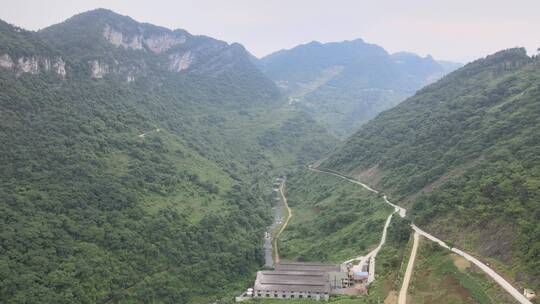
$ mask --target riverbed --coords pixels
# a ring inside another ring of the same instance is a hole
[[[271,225],[267,227],[264,237],[264,244],[265,266],[267,268],[273,268],[274,264],[273,257],[273,250],[272,246],[273,236],[277,228],[282,224],[284,217],[284,207],[283,202],[280,195],[279,196],[279,191],[273,191],[272,200],[273,198],[272,205],[273,203],[272,211],[274,219]]]

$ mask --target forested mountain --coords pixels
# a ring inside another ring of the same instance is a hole
[[[262,70],[282,88],[289,97],[290,102],[311,113],[318,119],[328,125],[334,133],[340,136],[349,135],[361,125],[380,112],[390,108],[400,102],[423,86],[441,77],[446,73],[445,68],[429,56],[423,58],[415,54],[403,52],[390,55],[382,47],[359,40],[334,43],[325,43],[313,42],[290,49],[276,52],[260,59],[259,64]]]
[[[330,150],[336,141],[309,116],[288,107],[275,85],[258,70],[242,46],[138,22],[110,11],[100,9],[78,15],[60,24],[35,32],[26,31],[2,22],[0,28],[0,236],[0,303],[190,303],[207,302],[225,294],[248,278],[262,263],[262,234],[269,220],[266,188],[270,190],[270,176],[281,166],[314,160]]]
[[[351,175],[391,194],[395,200],[412,208],[413,221],[435,234],[485,259],[499,271],[517,282],[519,286],[538,289],[540,285],[540,204],[540,57],[527,57],[526,50],[517,48],[502,51],[471,63],[421,90],[415,95],[392,109],[382,113],[365,125],[324,161],[321,166]]]

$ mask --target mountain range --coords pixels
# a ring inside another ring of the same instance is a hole
[[[304,110],[326,125],[336,135],[342,137],[349,135],[380,112],[394,106],[423,86],[436,80],[461,65],[454,63],[441,64],[430,56],[422,57],[412,53],[402,52],[390,54],[380,46],[367,43],[360,39],[350,41],[326,43],[313,42],[295,47],[289,50],[282,50],[261,58],[257,64],[288,96],[291,103]]]

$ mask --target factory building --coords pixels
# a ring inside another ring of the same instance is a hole
[[[321,263],[303,262],[281,262],[275,266],[275,269],[281,271],[291,271],[314,272],[321,272],[325,273],[337,271],[340,271],[340,267],[336,265],[326,264]]]
[[[260,298],[289,299],[295,298],[302,299],[328,300],[331,290],[331,285],[329,281],[329,273],[339,271],[339,266],[316,263],[299,263],[286,262],[276,265],[276,271],[261,271],[257,272],[257,276],[253,290],[253,297]]]

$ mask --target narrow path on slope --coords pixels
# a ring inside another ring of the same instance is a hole
[[[416,232],[432,241],[437,243],[441,246],[463,257],[473,263],[481,269],[521,304],[532,304],[532,302],[523,295],[511,284],[489,267],[474,257],[467,253],[456,248],[451,248],[444,242],[432,235],[422,230],[412,223],[411,226]],[[368,186],[362,183],[335,171],[316,169],[309,165],[307,169],[317,172],[333,175],[359,185],[375,193],[379,193],[379,191],[375,190]],[[383,196],[385,202],[393,206],[397,212],[399,208],[399,213],[403,218],[406,214],[406,209],[405,209],[389,202],[386,196]]]
[[[279,191],[282,198],[282,201],[287,211],[287,217],[283,224],[281,225],[280,229],[274,238],[274,265],[279,264],[280,260],[278,246],[278,239],[282,232],[284,231],[288,224],[292,216],[292,211],[289,206],[284,191],[286,180],[286,178],[284,178],[279,188]]]
[[[399,295],[398,300],[398,304],[406,304],[407,301],[406,301],[408,289],[413,270],[416,257],[419,243],[419,233],[415,231],[414,236],[414,240],[406,271],[404,277],[401,289]]]
[[[375,260],[378,253],[382,247],[385,243],[387,234],[387,230],[391,221],[393,214],[393,213],[388,216],[388,217],[385,224],[382,235],[381,240],[378,246],[372,251],[368,254],[369,259],[370,263],[369,270],[370,268],[368,279],[369,284],[375,280]]]
[[[343,175],[338,172],[336,172],[328,170],[322,170],[308,166],[309,170],[321,173],[328,174],[344,179],[350,182],[361,186],[369,191],[379,194],[379,191],[378,191],[359,181],[350,178]],[[384,195],[383,198],[385,202],[393,207],[394,207],[395,211],[399,213],[400,217],[402,217],[402,218],[406,216],[406,209],[392,203],[388,200],[386,195]]]

